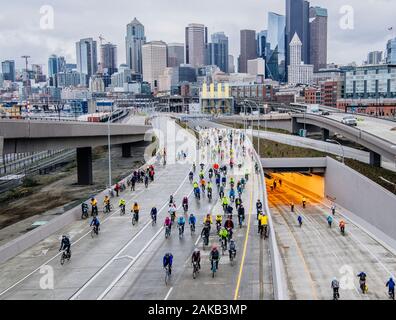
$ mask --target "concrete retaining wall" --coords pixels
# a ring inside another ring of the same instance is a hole
[[[327,169],[325,179],[325,195],[331,200],[343,207],[365,222],[365,227],[367,229],[389,245],[396,249],[396,196],[369,179],[337,161],[328,157],[327,160]],[[348,213],[344,214],[348,217]]]

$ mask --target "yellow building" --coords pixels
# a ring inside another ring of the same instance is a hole
[[[219,82],[216,87],[214,83],[209,84],[209,91],[208,89],[208,85],[204,82],[200,94],[200,104],[202,113],[219,114],[231,114],[233,110],[234,106],[234,98],[230,95],[229,84],[227,83],[223,84]]]

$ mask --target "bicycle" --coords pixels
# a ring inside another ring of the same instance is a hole
[[[268,226],[266,225],[262,226],[261,227],[261,233],[260,231],[261,238],[262,238],[266,239],[268,236],[267,232],[268,230]]]
[[[192,236],[195,232],[195,224],[190,224],[190,228],[191,234]]]
[[[188,210],[188,205],[189,204],[185,203],[183,205],[184,214],[187,214]]]
[[[60,264],[63,265],[65,261],[65,260],[70,261],[71,255],[71,251],[70,248],[68,253],[67,254],[66,250],[63,250],[60,261]]]
[[[212,267],[211,269],[212,273],[212,278],[216,277],[215,276],[215,274],[217,270],[217,263],[215,263],[219,261],[217,260],[215,260],[211,259]]]
[[[164,268],[165,270],[165,283],[167,286],[170,280],[171,275],[170,270],[170,266],[168,265]]]
[[[221,245],[222,251],[222,255],[224,255],[226,250],[227,250],[226,239],[222,238],[221,239]]]
[[[238,216],[239,227],[242,228],[243,221],[243,219],[244,221],[243,216],[239,215],[241,216]]]
[[[113,208],[112,204],[108,204],[110,205],[104,205],[103,209],[103,213],[105,214],[110,212],[114,209]]]
[[[151,216],[152,220],[152,226],[155,226],[156,224],[156,215],[153,215]]]
[[[169,238],[171,234],[171,230],[170,226],[166,226],[165,229],[165,238],[167,239]]]
[[[138,212],[134,212],[133,214],[132,221],[132,225],[135,225],[138,221]]]
[[[234,265],[234,261],[236,256],[236,251],[234,250],[232,250],[229,257],[230,257],[230,263],[232,267]]]
[[[184,228],[183,225],[179,225],[179,239],[182,239],[183,237],[184,232]]]
[[[197,261],[193,261],[192,266],[193,264],[193,275],[192,273],[193,279],[196,279],[196,277],[199,272],[199,268],[198,263]]]
[[[123,215],[125,215],[125,205],[120,205],[120,210],[121,208],[120,213],[121,217]]]
[[[99,230],[99,228],[95,226],[93,226],[91,232],[91,237],[94,238],[96,234],[97,237],[98,236]]]
[[[333,290],[333,300],[338,300],[340,296],[339,293],[338,288],[334,289]]]
[[[395,300],[394,290],[389,290],[388,293],[388,295],[391,300]]]
[[[209,237],[206,235],[204,235],[203,238],[203,250],[205,250],[205,246],[208,246],[209,242]]]
[[[208,189],[208,195],[207,193],[208,199],[210,202],[212,199],[212,193],[211,189]]]

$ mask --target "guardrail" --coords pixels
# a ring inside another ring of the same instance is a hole
[[[285,287],[286,281],[283,274],[283,263],[281,259],[278,245],[275,234],[273,222],[270,210],[268,204],[267,191],[266,193],[265,178],[263,168],[259,164],[260,193],[260,198],[262,203],[264,204],[265,210],[267,212],[269,228],[269,239],[271,259],[274,296],[276,300],[288,300],[289,298],[287,292],[286,285]],[[261,159],[254,148],[252,143],[249,139],[253,152],[256,163],[261,163]]]

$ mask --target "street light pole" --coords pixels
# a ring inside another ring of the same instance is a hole
[[[326,139],[327,142],[331,142],[336,143],[339,145],[340,145],[342,152],[342,163],[345,164],[344,158],[345,158],[344,148],[343,148],[342,144],[335,140],[330,139]]]

